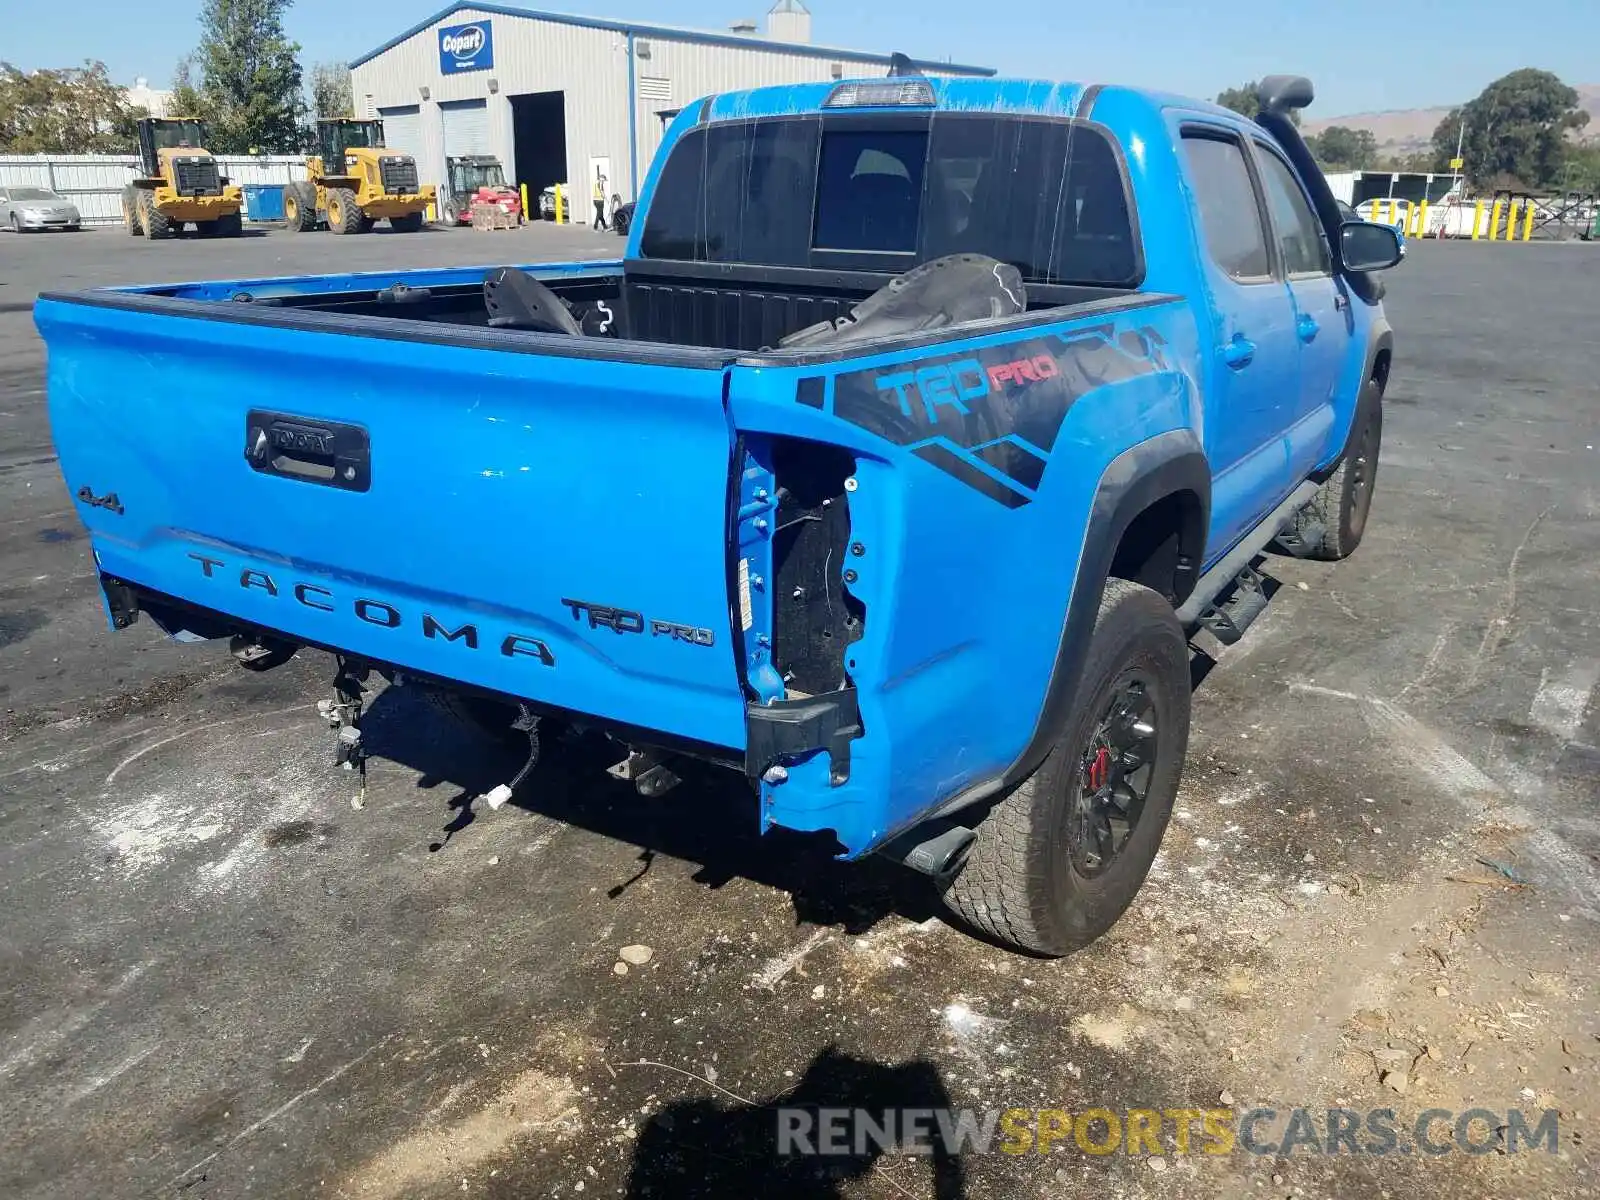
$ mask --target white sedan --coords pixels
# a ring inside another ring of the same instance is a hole
[[[0,227],[9,227],[13,232],[36,231],[47,229],[78,229],[82,226],[80,214],[76,206],[49,189],[35,186],[0,186]]]

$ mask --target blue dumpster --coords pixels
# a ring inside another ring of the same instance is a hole
[[[285,219],[284,202],[285,185],[273,185],[245,184],[242,189],[246,218],[251,221],[281,221]]]

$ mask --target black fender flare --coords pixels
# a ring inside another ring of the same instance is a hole
[[[1195,431],[1184,429],[1160,434],[1121,453],[1108,465],[1099,482],[1084,536],[1079,566],[1065,612],[1051,676],[1032,734],[1020,754],[1000,777],[968,787],[938,807],[931,816],[944,816],[1017,786],[1038,768],[1060,737],[1074,709],[1088,645],[1117,546],[1131,522],[1153,503],[1185,490],[1199,497],[1199,511],[1186,520],[1180,534],[1180,552],[1193,563],[1196,578],[1203,562],[1211,496],[1212,471]],[[1176,601],[1181,604],[1194,583],[1192,578]]]

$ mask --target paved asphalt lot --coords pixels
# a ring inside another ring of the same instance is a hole
[[[498,748],[441,724],[404,688],[382,694],[369,711],[375,761],[360,811],[311,708],[331,672],[315,654],[260,677],[236,670],[223,648],[168,646],[147,621],[116,636],[106,631],[85,542],[53,459],[31,303],[37,290],[130,281],[615,254],[616,240],[541,227],[512,233],[288,237],[149,245],[114,232],[0,239],[0,1192],[7,1197],[475,1196],[1593,1196],[1600,1060],[1596,965],[1600,912],[1600,712],[1591,700],[1600,666],[1600,409],[1593,372],[1596,253],[1579,245],[1416,244],[1389,284],[1398,340],[1375,513],[1363,549],[1344,565],[1270,559],[1280,590],[1263,620],[1203,678],[1185,788],[1154,877],[1111,936],[1064,962],[1020,959],[966,938],[942,922],[919,882],[883,865],[836,866],[803,838],[755,839],[753,807],[736,781],[709,775],[646,803],[574,747],[542,769],[523,806],[492,812],[476,798],[516,766]],[[770,1157],[779,1102],[870,1107],[1173,1108],[1394,1108],[1403,1132],[1423,1109],[1560,1110],[1559,1153],[1351,1156],[1082,1154],[1069,1138],[1053,1152],[940,1160],[868,1153],[830,1163]],[[650,945],[650,962],[615,974],[620,947]]]

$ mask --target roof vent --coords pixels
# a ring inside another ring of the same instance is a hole
[[[758,31],[758,25],[755,20],[748,18],[741,18],[731,23],[729,27],[730,31],[737,35],[744,36],[752,36]]]

